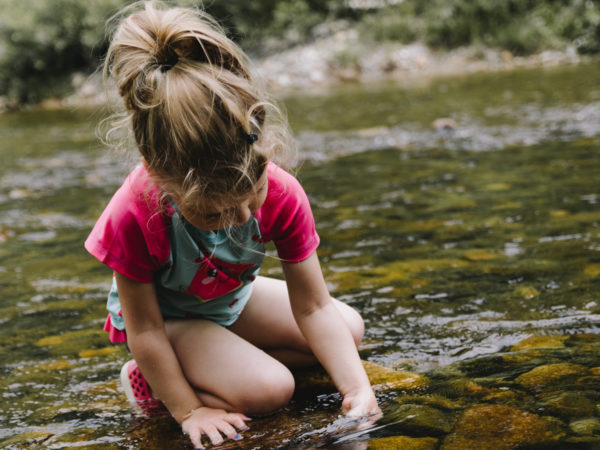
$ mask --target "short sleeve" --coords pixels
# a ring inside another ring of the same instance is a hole
[[[279,257],[286,262],[298,262],[307,259],[317,248],[320,241],[316,230],[314,218],[307,195],[296,178],[273,163],[269,163],[268,170],[268,193],[264,204],[255,214],[258,220],[263,238],[267,241],[274,241]]]
[[[147,175],[142,166],[133,171],[113,197],[95,225],[84,246],[94,257],[114,270],[134,280],[141,282],[152,282],[155,272],[169,259],[170,249],[167,228],[165,217],[160,211],[157,203],[149,200],[157,197],[147,189]]]

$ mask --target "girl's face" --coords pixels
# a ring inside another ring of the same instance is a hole
[[[265,169],[252,190],[246,195],[240,198],[238,202],[225,205],[217,209],[190,211],[181,211],[186,220],[198,229],[205,230],[215,230],[231,226],[240,226],[246,223],[254,212],[260,208],[264,202],[266,198],[268,190],[268,183],[267,170],[265,166]]]

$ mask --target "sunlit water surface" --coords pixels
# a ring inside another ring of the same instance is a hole
[[[533,334],[600,333],[600,140],[600,64],[584,66],[445,79],[414,85],[397,84],[371,87],[344,87],[328,95],[291,98],[286,101],[303,160],[298,176],[310,196],[322,241],[319,254],[332,293],[364,314],[367,329],[361,357],[386,366],[423,372],[471,358],[493,355]],[[174,442],[184,444],[176,425],[166,419],[149,421],[132,417],[116,381],[121,364],[128,358],[125,348],[110,345],[102,329],[110,271],[86,254],[82,245],[95,220],[133,162],[132,157],[104,150],[94,135],[99,115],[83,111],[11,113],[0,117],[0,311],[2,358],[0,385],[0,445],[17,448],[39,445],[48,448],[76,447],[166,448]],[[299,399],[284,413],[289,427],[258,427],[249,444],[256,447],[292,446],[326,432],[338,413],[339,397],[326,394],[317,398]],[[432,122],[442,116],[454,119],[453,129],[432,129]],[[276,261],[268,261],[263,274],[282,276]],[[338,444],[367,439],[356,434]]]

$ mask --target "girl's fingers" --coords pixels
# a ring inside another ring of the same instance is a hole
[[[196,429],[194,429],[190,431],[189,436],[190,439],[195,448],[200,449],[204,448],[203,447],[201,441],[201,434],[200,430]]]
[[[209,437],[210,440],[213,445],[220,445],[224,440],[222,436],[215,426],[211,426],[209,427],[208,427],[204,430],[205,434]]]
[[[242,431],[249,429],[244,420],[251,420],[251,419],[242,414],[233,413],[227,415],[219,421],[213,424],[208,424],[204,426],[190,427],[189,433],[189,437],[194,446],[199,449],[203,448],[201,440],[202,434],[205,434],[213,445],[219,445],[224,442],[223,435],[232,440],[239,440],[243,438],[236,429],[236,428]]]
[[[231,439],[235,439],[237,435],[238,436],[239,436],[237,430],[230,424],[226,422],[224,422],[218,426],[218,430],[222,433],[228,438]]]
[[[246,425],[245,420],[252,420],[241,414],[232,414],[229,418],[229,423],[231,424],[239,430],[244,431],[248,429],[249,428],[247,424]]]

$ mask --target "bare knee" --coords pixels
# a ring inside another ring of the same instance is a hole
[[[271,412],[280,409],[288,404],[294,392],[295,387],[295,383],[292,373],[282,365],[276,370],[267,370],[254,380],[248,380],[246,393],[242,398],[238,399],[239,404],[236,406],[236,410],[251,414],[253,413],[258,414]]]
[[[363,339],[365,327],[364,329],[364,321],[361,315],[357,311],[352,310],[354,313],[352,318],[345,323],[347,323],[354,340],[356,346],[358,347]]]
[[[343,319],[351,333],[356,346],[358,347],[362,340],[364,335],[364,321],[360,314],[356,310],[349,306],[335,299],[334,301]]]

